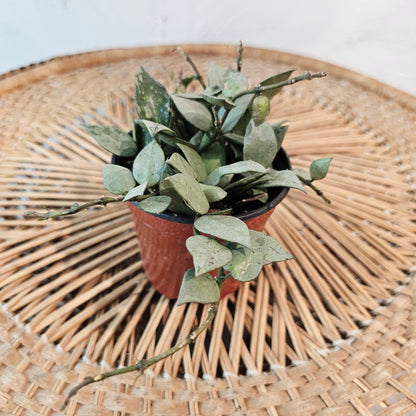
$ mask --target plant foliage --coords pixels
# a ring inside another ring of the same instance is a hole
[[[286,85],[323,76],[324,73],[309,73],[291,79],[294,69],[274,74],[250,88],[248,79],[241,71],[242,48],[238,49],[237,68],[223,68],[211,61],[208,71],[206,83],[191,59],[180,49],[180,53],[191,65],[195,74],[182,74],[173,93],[169,91],[142,67],[138,70],[135,80],[134,102],[137,114],[133,119],[132,131],[128,133],[111,126],[86,125],[86,129],[102,147],[123,160],[123,166],[108,164],[103,166],[103,179],[106,189],[119,197],[118,201],[136,201],[142,210],[155,214],[167,211],[194,217],[195,236],[188,238],[187,247],[194,260],[194,268],[186,272],[178,303],[196,302],[211,303],[219,299],[222,282],[230,276],[245,282],[256,278],[265,264],[291,259],[291,255],[277,242],[264,234],[249,230],[235,215],[246,209],[245,202],[261,204],[267,202],[271,189],[285,187],[305,191],[305,184],[322,196],[312,183],[326,177],[331,158],[312,161],[309,170],[277,170],[273,164],[288,127],[282,122],[269,123],[270,101]],[[73,213],[83,207],[75,205],[61,215]],[[59,215],[49,213],[46,219]]]
[[[115,375],[133,371],[141,371],[171,355],[193,342],[211,323],[217,311],[223,282],[231,276],[238,281],[247,282],[256,278],[266,264],[292,259],[292,255],[270,236],[248,229],[246,224],[234,215],[248,208],[246,202],[264,204],[269,199],[272,188],[293,188],[304,192],[307,185],[327,202],[326,198],[313,182],[325,178],[332,158],[319,159],[312,162],[309,169],[279,170],[273,165],[288,128],[284,121],[269,123],[270,101],[284,86],[327,75],[323,73],[309,73],[291,78],[294,69],[272,75],[250,88],[248,78],[241,72],[243,48],[241,42],[238,49],[237,68],[222,68],[211,61],[205,81],[193,62],[181,49],[177,50],[191,66],[194,74],[182,74],[176,81],[176,89],[172,94],[142,67],[136,72],[134,101],[137,115],[132,121],[132,131],[128,133],[111,126],[87,125],[86,129],[102,147],[123,161],[119,164],[106,164],[103,168],[103,182],[107,190],[117,196],[113,198],[105,197],[81,205],[73,204],[68,210],[43,213],[30,213],[45,219],[72,214],[94,205],[105,205],[110,202],[133,201],[144,211],[156,215],[165,211],[194,217],[194,235],[188,238],[186,246],[193,258],[193,267],[185,272],[177,304],[194,302],[211,304],[205,321],[182,341],[154,357],[86,379],[69,392],[64,405],[82,387]],[[194,88],[196,82],[200,84],[200,89]]]

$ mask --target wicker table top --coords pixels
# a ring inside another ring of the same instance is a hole
[[[326,205],[318,197],[291,192],[275,212],[265,229],[293,253],[297,260],[266,267],[260,278],[222,301],[213,327],[191,347],[149,370],[144,376],[124,375],[82,389],[64,412],[71,415],[347,415],[410,415],[416,407],[416,395],[410,391],[416,380],[416,288],[414,279],[415,249],[416,99],[390,87],[344,69],[310,59],[274,51],[246,48],[244,69],[253,82],[290,67],[329,72],[329,78],[288,88],[274,101],[272,120],[288,120],[290,126],[284,145],[295,167],[301,167],[313,158],[335,156],[331,170],[321,187],[333,203]],[[55,222],[39,222],[24,217],[26,210],[63,207],[102,196],[101,166],[108,158],[82,128],[83,121],[112,124],[128,129],[134,75],[140,64],[159,78],[185,65],[169,46],[113,50],[60,58],[0,76],[0,303],[0,412],[7,415],[57,415],[68,390],[84,377],[161,352],[196,326],[205,308],[195,305],[178,307],[147,285],[128,209],[119,206],[93,210]],[[211,59],[223,65],[234,65],[236,47],[219,45],[189,45],[184,47],[204,73]]]

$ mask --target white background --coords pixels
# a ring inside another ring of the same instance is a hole
[[[0,0],[0,73],[56,56],[109,48],[143,46],[162,44],[207,43],[227,43],[236,44],[241,39],[246,46],[260,47],[296,53],[339,65],[383,81],[416,96],[416,0],[408,0],[205,0]]]

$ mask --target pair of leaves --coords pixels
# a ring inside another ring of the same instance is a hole
[[[188,251],[193,255],[195,274],[197,276],[223,267],[235,278],[244,282],[255,279],[263,266],[272,262],[284,261],[293,257],[275,240],[258,231],[250,230],[244,222],[235,217],[220,215],[206,215],[197,219],[194,224],[197,230],[211,236],[203,235],[198,235],[188,238],[186,244]],[[248,273],[246,268],[250,266],[255,268]],[[256,274],[252,273],[257,269],[260,264],[260,268]]]
[[[230,132],[239,133],[239,131],[245,131],[247,124],[250,120],[249,109],[251,103],[255,96],[255,94],[246,94],[233,101],[235,106],[228,114],[222,126],[222,130],[225,134]],[[295,70],[290,70],[272,76],[259,83],[258,86],[263,87],[269,87],[273,85],[287,80],[294,71]],[[263,92],[262,95],[266,96],[270,101],[283,87],[278,87]]]
[[[251,251],[243,246],[236,244],[230,244],[229,247],[232,253],[232,261],[223,268],[238,281],[247,282],[255,279],[261,271],[263,266],[275,262],[286,261],[294,257],[289,253],[275,240],[271,237],[257,231],[250,230],[251,246]]]
[[[218,283],[214,279],[209,272],[218,269],[232,261],[232,252],[216,239],[223,240],[239,243],[243,246],[250,245],[250,238],[249,231],[245,223],[237,218],[223,215],[205,215],[197,219],[194,224],[195,229],[202,233],[207,233],[214,238],[203,235],[198,235],[188,238],[186,245],[194,260],[194,268],[190,269],[185,273],[178,298],[178,305],[191,302],[206,303],[212,303],[218,301],[220,297],[220,289]]]
[[[171,205],[171,198],[167,196],[152,196],[151,194],[145,195],[145,193],[147,186],[147,182],[137,186],[132,174],[130,170],[121,166],[110,164],[103,165],[103,182],[106,189],[115,194],[120,195],[125,195],[123,201],[140,200],[139,207],[144,211],[157,214],[165,211]]]
[[[249,230],[245,224],[237,218],[218,215],[200,217],[195,223],[199,231],[206,229],[214,238],[204,235],[198,235],[188,238],[186,244],[189,251],[193,255],[194,268],[187,271],[182,284],[178,300],[178,304],[190,302],[211,303],[219,300],[219,286],[209,272],[222,268],[237,280],[245,282],[255,279],[261,271],[263,266],[273,262],[283,261],[293,258],[278,242],[260,232]]]
[[[205,166],[201,157],[193,147],[179,143],[178,147],[184,152],[185,158],[177,152],[173,153],[166,162],[179,174],[168,176],[162,181],[160,188],[161,192],[172,197],[173,203],[172,209],[182,213],[187,213],[189,208],[193,213],[204,214],[209,210],[209,203],[218,201],[224,198],[228,194],[222,189],[215,186],[200,183],[206,179],[207,174]]]
[[[211,61],[210,64],[207,75],[208,75],[208,81],[209,89],[214,90],[218,89],[222,90],[223,95],[229,98],[234,96],[243,91],[247,90],[248,86],[248,80],[244,74],[239,71],[237,71],[230,67],[226,69],[222,68],[215,63]]]
[[[236,279],[245,281],[252,280],[241,267],[242,263],[242,257],[245,257],[245,263],[250,264],[261,264],[261,267],[272,262],[276,262],[293,258],[276,240],[260,232],[248,229],[247,225],[241,220],[235,217],[220,215],[207,215],[197,219],[194,224],[195,228],[199,231],[215,238],[211,238],[205,235],[199,235],[190,237],[187,241],[187,247],[194,259],[194,263],[196,275],[201,274],[223,267]],[[257,277],[258,273],[254,276],[251,274],[253,278]],[[224,246],[220,241],[224,241]]]

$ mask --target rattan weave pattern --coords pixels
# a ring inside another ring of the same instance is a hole
[[[305,197],[292,191],[270,220],[266,229],[293,253],[297,260],[267,268],[256,284],[247,285],[222,302],[212,329],[192,346],[138,378],[128,374],[81,390],[68,407],[67,414],[88,415],[138,414],[151,415],[404,415],[416,409],[416,396],[408,389],[415,383],[416,339],[416,289],[413,277],[415,245],[415,213],[416,143],[414,135],[416,99],[375,81],[322,62],[278,52],[247,48],[244,67],[253,82],[290,67],[329,71],[329,78],[288,88],[274,101],[272,119],[290,121],[285,147],[297,168],[315,157],[334,155],[333,169],[321,187],[333,202],[328,206],[312,195]],[[168,82],[167,73],[186,66],[169,46],[98,52],[60,58],[0,77],[0,213],[0,300],[3,309],[0,315],[0,410],[5,414],[60,414],[59,408],[70,387],[87,375],[160,352],[178,338],[187,335],[206,310],[195,305],[179,308],[153,291],[146,282],[127,208],[113,206],[89,211],[75,217],[44,223],[23,217],[28,209],[56,208],[95,198],[105,192],[101,184],[101,165],[109,158],[80,127],[83,121],[117,124],[128,130],[134,74],[140,64]],[[235,47],[215,45],[190,45],[186,48],[203,72],[211,58],[223,65],[234,65]]]

